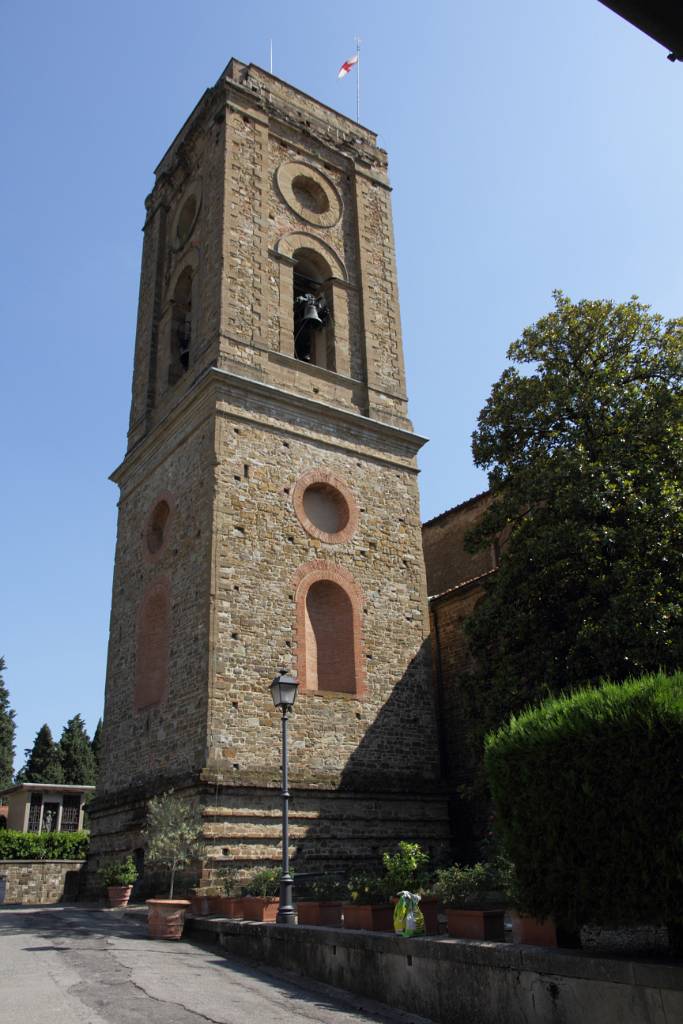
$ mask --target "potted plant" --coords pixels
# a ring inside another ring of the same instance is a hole
[[[472,866],[455,865],[438,871],[433,888],[434,894],[440,898],[446,906],[449,935],[460,938],[504,942],[504,918],[505,896],[501,889],[502,882],[497,867],[492,864],[478,863]]]
[[[362,929],[376,931],[393,931],[393,908],[388,899],[387,883],[385,877],[370,873],[360,873],[349,879],[348,890],[351,899],[343,905],[343,927],[349,929]]]
[[[183,929],[185,912],[190,902],[184,899],[174,899],[174,882],[177,869],[187,865],[202,855],[203,849],[201,838],[203,823],[201,808],[196,804],[177,796],[172,790],[151,800],[149,805],[147,823],[143,831],[147,846],[146,856],[149,863],[160,865],[170,870],[170,882],[168,899],[147,899],[149,933],[151,938],[180,939]]]
[[[277,868],[265,868],[254,873],[246,885],[246,894],[242,900],[244,920],[275,923],[279,903],[280,872]]]
[[[428,871],[429,855],[421,848],[420,844],[401,841],[394,853],[384,852],[382,858],[387,884],[387,891],[391,893],[392,903],[398,902],[398,892],[407,891],[420,896],[420,909],[423,913],[426,934],[436,934],[438,930],[438,911],[440,903],[439,898],[430,891],[428,885]]]
[[[119,860],[112,860],[104,864],[98,871],[99,876],[107,891],[108,902],[110,907],[123,907],[127,906],[132,892],[133,884],[139,876],[132,857],[128,856]]]
[[[345,885],[340,881],[326,876],[311,883],[310,888],[310,896],[297,900],[297,917],[299,925],[308,925],[334,927],[342,927],[342,898],[347,892]]]
[[[222,892],[217,901],[217,912],[231,918],[241,918],[243,914],[243,903],[237,878],[237,869],[231,864],[219,868],[218,877]]]
[[[218,887],[210,887],[202,890],[195,890],[190,897],[190,902],[191,912],[196,916],[204,916],[220,912],[220,891]]]

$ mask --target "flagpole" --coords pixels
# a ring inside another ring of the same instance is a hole
[[[269,46],[270,68],[270,73],[272,76],[273,70],[273,50],[272,37],[269,42]]]
[[[357,61],[356,65],[357,79],[357,88],[356,92],[357,106],[357,115],[356,119],[358,124],[360,123],[360,42],[360,38],[356,37],[356,49]]]

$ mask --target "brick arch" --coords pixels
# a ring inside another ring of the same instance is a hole
[[[135,673],[133,701],[135,711],[161,704],[167,695],[171,618],[170,595],[170,580],[165,577],[154,582],[145,590],[137,615]]]
[[[192,272],[193,277],[197,274],[199,267],[199,253],[198,248],[192,247],[179,260],[168,280],[166,291],[166,302],[173,298],[177,284],[182,274],[189,268]]]
[[[351,573],[339,565],[320,559],[307,563],[298,570],[294,577],[296,614],[297,670],[301,693],[330,692],[358,697],[364,697],[366,690],[362,645],[362,618],[363,596]]]
[[[344,263],[331,246],[321,240],[311,233],[302,231],[300,232],[292,232],[281,237],[276,244],[275,249],[279,254],[292,258],[295,252],[302,250],[311,250],[324,260],[330,269],[331,276],[336,277],[345,282],[349,281]]]

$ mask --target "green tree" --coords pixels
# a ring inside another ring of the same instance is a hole
[[[91,743],[91,747],[95,762],[96,770],[96,774],[99,775],[101,763],[102,737],[102,720],[101,717],[98,721]]]
[[[59,754],[59,747],[53,740],[52,734],[48,725],[44,724],[38,732],[32,748],[25,748],[26,763],[17,775],[17,781],[26,782],[38,782],[59,784],[63,782],[63,772]]]
[[[3,675],[6,665],[4,658],[0,656],[0,788],[8,786],[12,783],[14,754],[15,748],[14,743],[16,727],[15,722],[15,711],[10,707],[9,692],[4,683]]]
[[[146,824],[143,833],[146,843],[146,859],[150,863],[166,867],[170,870],[170,882],[169,899],[173,898],[174,883],[176,870],[203,856],[204,848],[201,838],[203,823],[201,807],[197,804],[174,794],[172,790],[150,800]]]
[[[96,781],[96,764],[90,740],[86,731],[83,719],[78,714],[69,720],[64,728],[58,745],[60,762],[62,766],[64,783],[76,785],[94,785]]]
[[[479,668],[462,683],[476,742],[512,713],[553,693],[608,677],[615,682],[656,669],[673,670],[683,664],[683,319],[666,322],[632,297],[629,302],[583,301],[575,304],[556,291],[555,310],[524,331],[507,353],[513,363],[495,384],[472,437],[475,464],[488,470],[493,503],[468,539],[472,550],[503,538],[500,568],[486,583],[486,592],[467,624],[467,634]]]

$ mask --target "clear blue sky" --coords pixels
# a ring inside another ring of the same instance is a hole
[[[362,120],[389,150],[411,414],[416,430],[432,439],[421,456],[422,518],[429,518],[486,487],[485,477],[472,466],[469,443],[478,412],[504,367],[507,345],[550,307],[553,287],[575,298],[639,296],[668,317],[681,315],[683,141],[680,126],[683,67],[666,61],[666,51],[594,0],[370,0],[312,6],[293,2],[210,0],[61,0],[0,0],[0,103],[2,107],[2,216],[1,517],[0,651],[9,663],[6,679],[17,715],[17,765],[44,720],[58,736],[67,719],[80,711],[93,731],[102,707],[118,489],[106,478],[122,458],[127,428],[144,200],[153,183],[153,168],[204,89],[213,84],[231,56],[267,67],[269,37],[274,41],[274,73],[350,116],[355,114],[355,80],[336,81],[336,70],[362,36]]]

